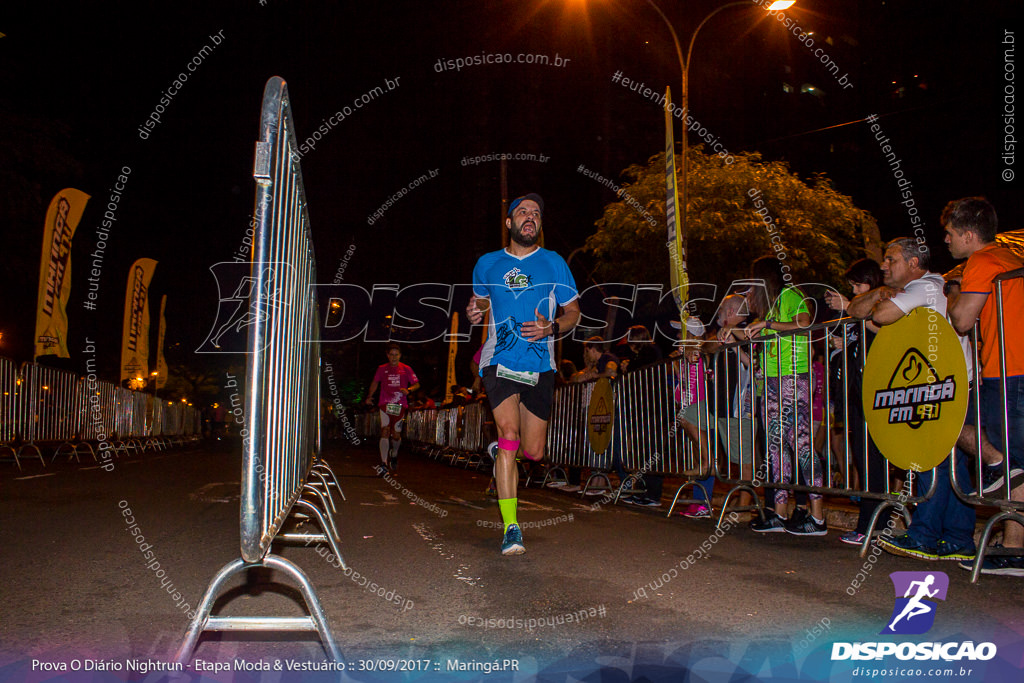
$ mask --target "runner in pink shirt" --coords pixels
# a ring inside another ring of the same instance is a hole
[[[397,456],[401,441],[402,422],[408,406],[407,395],[419,388],[418,379],[411,367],[400,362],[401,352],[398,344],[390,343],[387,347],[388,362],[379,366],[371,383],[366,400],[366,404],[372,404],[374,392],[380,387],[380,393],[378,401],[381,419],[380,455],[382,463],[379,472],[382,476],[387,468],[393,473],[397,466]]]

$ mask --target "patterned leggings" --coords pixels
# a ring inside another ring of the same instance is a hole
[[[809,372],[779,377],[766,377],[767,416],[765,421],[768,437],[768,453],[772,481],[791,484],[793,467],[792,458],[795,451],[799,465],[800,479],[811,486],[823,486],[823,468],[813,452],[811,429],[812,425],[810,406],[810,381]],[[790,492],[784,489],[775,489],[775,504],[786,504]],[[809,493],[811,499],[821,498],[821,494]]]

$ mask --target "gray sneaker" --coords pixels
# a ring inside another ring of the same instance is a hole
[[[750,524],[750,529],[758,533],[781,533],[786,531],[786,524],[787,520],[781,517],[773,510],[769,509],[764,509],[764,521],[762,522],[760,517],[756,517]]]
[[[785,531],[790,534],[804,536],[822,536],[827,534],[827,523],[823,520],[820,524],[809,514],[804,514],[798,520],[796,514],[789,522],[785,524]]]

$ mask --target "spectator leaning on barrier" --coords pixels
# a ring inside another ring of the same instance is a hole
[[[559,362],[558,370],[558,374],[556,377],[556,386],[564,386],[570,383],[572,379],[577,373],[577,369],[574,362],[568,359],[564,359]]]
[[[1024,322],[1020,317],[1024,309],[1024,282],[1019,278],[1003,283],[1005,349],[1000,349],[998,312],[996,307],[994,278],[1002,273],[1024,267],[1024,262],[1009,249],[995,242],[998,225],[995,208],[982,197],[968,197],[948,203],[941,216],[946,242],[953,257],[959,259],[967,258],[960,281],[951,280],[948,287],[950,319],[957,331],[966,335],[980,318],[980,347],[978,351],[981,362],[980,410],[982,426],[996,449],[1009,454],[1010,499],[1024,502],[1024,355]],[[1024,576],[1024,557],[985,556],[981,572]],[[983,491],[987,494],[1007,489],[1003,457],[993,463],[986,459],[982,472]],[[1024,526],[1008,520],[1005,524],[1003,545],[1024,551]],[[1002,399],[1000,355],[1005,357],[1006,402]],[[1004,430],[1009,433],[1008,449],[1003,442]],[[973,569],[971,562],[965,561],[960,566]],[[968,421],[975,416],[969,411]]]
[[[571,382],[581,382],[604,377],[613,380],[617,375],[619,368],[619,359],[613,354],[606,350],[606,344],[603,337],[595,335],[585,340],[583,354],[584,368],[571,378]]]
[[[724,351],[725,356],[716,362],[717,420],[719,439],[728,456],[730,464],[740,465],[740,480],[753,481],[759,459],[755,449],[753,414],[753,396],[754,390],[750,356],[743,347],[735,346]],[[732,344],[747,339],[744,330],[750,320],[745,298],[738,294],[731,294],[723,299],[719,308],[717,322],[719,328],[713,341],[705,343],[704,349],[707,354],[714,354],[722,344]],[[753,501],[748,490],[741,490],[739,501],[740,507],[749,507]],[[722,374],[729,380],[723,381]]]
[[[693,497],[696,502],[692,503],[678,514],[693,519],[710,518],[715,477],[711,465],[716,449],[710,446],[706,367],[703,354],[703,340],[707,329],[696,316],[688,316],[684,327],[681,323],[673,321],[672,325],[680,329],[679,336],[682,345],[671,356],[683,362],[671,365],[677,381],[674,399],[682,408],[678,415],[679,428],[697,450],[697,472],[708,475],[694,480],[697,485],[693,489]]]
[[[847,323],[845,327],[847,345],[844,354],[836,365],[846,377],[846,393],[842,389],[842,374],[832,392],[835,402],[836,421],[848,435],[851,453],[850,458],[859,475],[859,486],[862,490],[880,493],[888,492],[889,465],[869,436],[866,445],[864,441],[862,397],[863,376],[862,371],[863,360],[880,328],[869,320],[864,323],[865,339],[860,340],[861,326],[857,323]],[[883,286],[884,274],[876,261],[865,258],[852,263],[844,275],[855,297]],[[859,514],[856,528],[840,537],[841,542],[859,546],[867,533],[871,518],[880,501],[863,495],[859,502]],[[825,298],[828,305],[840,314],[847,314],[850,301],[838,292],[827,292]],[[841,347],[843,331],[841,327],[833,332],[833,338],[838,338]],[[835,440],[836,445],[844,443],[841,431]],[[834,451],[842,453],[841,447],[835,447]]]
[[[655,363],[663,358],[661,350],[653,341],[646,327],[642,325],[634,325],[628,329],[621,353],[617,354],[620,360],[619,367],[622,372],[626,372]]]
[[[767,436],[768,460],[773,481],[789,482],[792,470],[791,458],[795,457],[801,479],[811,486],[823,486],[823,469],[813,449],[811,427],[810,343],[804,335],[788,336],[777,340],[776,333],[798,331],[810,326],[812,317],[803,294],[796,286],[784,285],[780,264],[773,255],[755,260],[751,269],[751,279],[763,282],[763,286],[752,286],[747,296],[748,306],[760,319],[746,328],[748,339],[758,338],[760,350],[760,367],[765,379],[766,399],[761,409],[767,411],[763,417]],[[769,511],[764,522],[757,521],[750,527],[757,532],[787,532],[795,535],[820,536],[827,533],[822,495],[814,493],[809,494],[810,514],[797,506],[792,518],[787,520],[788,490],[776,489],[774,495],[774,512]]]
[[[893,554],[929,560],[959,560],[973,558],[975,553],[973,535],[975,512],[973,507],[962,502],[953,491],[950,478],[950,461],[948,457],[931,471],[920,473],[921,490],[927,490],[933,476],[937,478],[936,489],[932,497],[918,504],[907,533],[895,538],[880,536],[878,541],[883,548]],[[941,276],[930,271],[930,251],[927,245],[912,238],[898,238],[887,245],[882,266],[884,285],[856,297],[850,302],[848,310],[851,316],[861,319],[871,318],[878,325],[885,326],[896,322],[916,308],[928,307],[945,317],[947,310],[947,299],[943,292],[944,282]],[[958,480],[967,482],[966,458],[957,458]],[[965,347],[965,358],[970,358],[969,349]]]

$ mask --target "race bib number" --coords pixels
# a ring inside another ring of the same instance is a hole
[[[496,377],[506,379],[530,386],[536,386],[539,380],[539,372],[517,371],[511,370],[498,363]]]
[[[397,416],[401,414],[402,410],[402,406],[400,404],[390,403],[385,405],[385,412],[389,415]]]

